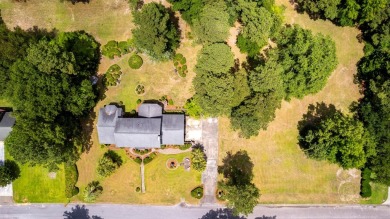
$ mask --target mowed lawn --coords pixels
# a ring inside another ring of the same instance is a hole
[[[330,36],[335,41],[339,64],[329,79],[325,88],[317,94],[307,96],[301,100],[293,99],[289,102],[283,101],[281,108],[276,111],[276,119],[270,123],[267,131],[261,131],[259,135],[250,139],[243,139],[239,137],[237,132],[232,131],[227,118],[221,118],[219,123],[220,137],[220,160],[224,157],[227,151],[247,150],[254,164],[254,182],[261,192],[260,203],[359,203],[360,171],[343,171],[336,165],[311,160],[306,157],[297,144],[298,131],[297,126],[298,122],[307,111],[308,106],[317,102],[324,102],[328,104],[333,104],[344,112],[348,112],[348,108],[352,101],[357,101],[360,96],[358,86],[352,82],[356,69],[356,64],[363,55],[363,44],[358,43],[356,37],[359,33],[358,29],[347,27],[337,27],[330,22],[321,20],[313,21],[306,15],[297,13],[287,0],[276,0],[277,4],[282,4],[286,6],[285,15],[285,23],[295,23],[314,32]]]
[[[59,169],[56,174],[55,178],[50,178],[48,174],[49,174],[48,169],[41,166],[30,166],[27,164],[18,164],[21,171],[21,176],[13,182],[13,198],[15,202],[20,203],[66,203],[67,199],[65,196],[65,188],[64,169],[63,165],[59,165]],[[6,160],[12,160],[12,158],[6,151]]]

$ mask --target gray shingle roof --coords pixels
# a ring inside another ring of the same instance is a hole
[[[160,105],[156,104],[148,103],[143,103],[145,104],[141,104],[138,109],[138,115],[141,117],[149,117],[147,118],[156,117],[161,117],[162,115],[162,108]]]
[[[97,127],[99,140],[100,144],[115,144],[114,132],[115,128],[118,118],[122,116],[122,109],[117,107],[113,105],[108,105],[99,110],[98,121]]]
[[[162,144],[171,145],[183,145],[184,143],[184,125],[185,127],[184,120],[184,114],[164,114],[162,120]]]
[[[11,112],[0,112],[0,141],[4,141],[12,130],[12,127],[15,123],[15,118],[11,116]]]

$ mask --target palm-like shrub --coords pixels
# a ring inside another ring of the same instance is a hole
[[[196,170],[200,171],[204,171],[206,167],[206,160],[204,152],[201,149],[197,148],[192,151],[191,156],[192,167]]]
[[[102,193],[103,189],[103,188],[98,181],[91,181],[84,190],[84,201],[89,202],[94,202],[98,196]]]

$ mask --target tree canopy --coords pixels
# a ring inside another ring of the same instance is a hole
[[[20,170],[16,162],[9,160],[7,160],[3,163],[5,164],[0,164],[0,187],[2,187],[6,186],[16,179],[20,176]]]
[[[167,8],[160,4],[154,3],[150,3],[143,6],[141,11],[134,11],[134,24],[137,26],[132,31],[134,38],[134,43],[137,48],[142,51],[146,53],[152,57],[158,60],[164,60],[172,57],[174,51],[179,45],[179,36],[178,31],[170,16],[170,14]]]
[[[312,125],[308,127],[302,127],[299,138],[299,144],[308,157],[318,160],[326,160],[332,163],[336,163],[345,169],[354,168],[362,168],[365,164],[368,158],[375,155],[375,146],[370,135],[364,128],[362,123],[354,118],[343,115],[340,111],[336,111],[331,115],[321,118],[317,125]]]

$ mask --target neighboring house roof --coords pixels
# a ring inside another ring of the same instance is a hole
[[[15,117],[14,119],[11,115],[11,112],[0,112],[0,141],[4,141],[9,134],[12,130],[12,127],[15,123]]]
[[[108,105],[99,110],[98,121],[97,127],[99,140],[100,144],[115,144],[114,132],[115,128],[118,118],[122,116],[123,112],[124,111],[120,108],[119,108],[114,105]]]
[[[145,104],[141,104],[138,109],[138,115],[141,117],[149,117],[147,118],[156,117],[161,117],[162,115],[162,108],[160,105],[156,104],[148,103],[143,103]]]
[[[171,145],[183,145],[184,143],[184,114],[164,114],[162,118],[162,144]]]
[[[161,126],[161,118],[119,118],[116,125],[114,133],[117,147],[134,147],[151,148],[160,147],[161,142],[160,138]]]

